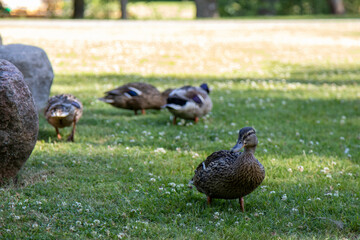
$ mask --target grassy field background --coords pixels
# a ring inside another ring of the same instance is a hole
[[[20,173],[19,184],[0,188],[0,239],[145,239],[240,239],[359,239],[360,227],[360,183],[359,179],[360,147],[360,39],[359,20],[317,20],[131,21],[1,20],[0,31],[4,44],[20,43],[38,46],[46,51],[53,65],[55,77],[50,94],[73,93],[84,103],[84,114],[78,125],[74,143],[56,140],[55,130],[40,116],[39,139],[31,156]],[[187,185],[197,165],[214,151],[231,148],[236,142],[238,130],[245,126],[254,126],[260,142],[255,155],[266,169],[266,178],[260,188],[245,198],[245,213],[241,212],[237,200],[215,200],[210,208],[206,203],[206,197]],[[97,100],[104,92],[126,83],[135,81],[148,82],[163,90],[188,84],[199,85],[206,81],[212,89],[213,111],[196,125],[184,120],[177,126],[171,126],[171,114],[166,111],[150,111],[144,116],[134,116],[132,111],[116,109]],[[68,135],[71,129],[62,129],[61,134]]]

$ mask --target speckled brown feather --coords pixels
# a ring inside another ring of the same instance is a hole
[[[166,104],[166,100],[168,96],[172,89],[168,89],[162,93],[158,91],[155,87],[146,83],[136,82],[134,83],[129,83],[107,92],[104,98],[100,98],[101,101],[111,100],[115,101],[111,103],[108,103],[115,107],[133,110],[148,109],[155,109],[159,110],[163,106]],[[129,87],[135,88],[143,92],[138,96],[134,96],[130,98],[124,94],[129,91]]]
[[[212,154],[202,163],[197,168],[193,178],[193,182],[197,189],[201,192],[212,198],[234,199],[243,197],[255,190],[261,183],[265,177],[265,172],[264,168],[258,160],[254,156],[252,152],[244,152],[239,154],[224,150],[221,150]],[[205,169],[202,167],[204,162]]]

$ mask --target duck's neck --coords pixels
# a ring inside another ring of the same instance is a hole
[[[244,149],[244,153],[250,154],[254,154],[256,149],[256,146],[252,146],[254,147],[245,147]]]

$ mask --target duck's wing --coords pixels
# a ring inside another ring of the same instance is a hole
[[[178,109],[183,108],[185,105],[190,104],[195,107],[201,107],[205,102],[206,97],[207,99],[207,95],[205,91],[199,88],[190,86],[184,86],[184,87],[173,90],[169,95],[166,106],[171,108]]]
[[[228,150],[221,150],[216,152],[215,152],[208,156],[206,160],[199,164],[195,171],[201,171],[207,169],[213,165],[215,165],[218,163],[223,162],[229,164],[230,164],[237,159],[237,158],[241,153],[232,152]]]

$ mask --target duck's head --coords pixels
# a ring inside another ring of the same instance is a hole
[[[200,89],[201,88],[207,92],[209,95],[210,91],[210,90],[207,84],[205,83],[204,83],[200,85]]]
[[[231,150],[233,152],[239,152],[243,147],[246,148],[252,148],[257,146],[258,142],[258,140],[256,136],[256,132],[254,128],[250,127],[244,127],[239,131],[239,135],[238,140],[236,144]]]

